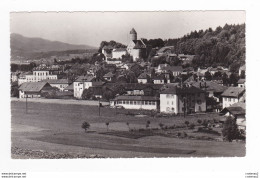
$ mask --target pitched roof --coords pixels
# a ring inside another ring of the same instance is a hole
[[[103,78],[112,77],[114,77],[116,75],[111,72],[109,72],[103,76]]]
[[[235,116],[240,115],[245,115],[246,113],[245,103],[241,102],[237,102],[239,103],[236,103],[232,105],[229,107],[224,108],[224,109],[220,112],[224,114],[228,112],[229,112],[233,115]]]
[[[76,80],[76,82],[90,82],[94,80],[96,78],[93,76],[85,75],[87,76],[79,76]]]
[[[239,68],[241,70],[246,70],[246,66],[244,65]]]
[[[74,90],[74,85],[72,84],[68,86],[63,90]]]
[[[135,47],[134,45],[133,49],[137,49],[146,48],[146,46],[142,40],[133,40],[134,44],[135,42]]]
[[[166,69],[164,70],[170,70],[172,72],[182,72],[183,71],[183,67],[181,66],[168,66],[164,68]]]
[[[245,91],[245,89],[241,87],[230,87],[228,88],[223,92],[221,96],[232,97],[238,97],[244,93]]]
[[[112,52],[126,52],[127,51],[126,48],[117,48],[112,50],[114,51]]]
[[[240,84],[244,84],[245,83],[245,79],[239,79],[237,83]]]
[[[142,90],[148,87],[150,87],[154,89],[154,90],[158,90],[164,85],[162,84],[153,84],[145,83],[147,84],[137,83],[120,83],[120,85],[121,85],[127,90]],[[117,84],[118,83],[106,83],[106,86],[110,88]]]
[[[122,95],[118,96],[114,99],[117,100],[126,100],[141,101],[159,101],[159,98],[158,97],[150,96],[137,96],[125,95]]]
[[[192,94],[201,93],[205,93],[205,91],[200,89],[193,86],[189,87],[181,87],[177,85],[179,84],[167,84],[165,85],[161,88],[161,89],[160,93],[163,94]]]
[[[147,79],[148,77],[148,76],[146,72],[142,73],[138,76],[138,79]]]
[[[198,88],[205,89],[207,91],[213,91],[218,93],[223,92],[228,88],[225,86],[223,86],[215,82],[211,81],[205,81],[203,82],[190,82],[191,85],[196,87]]]
[[[45,82],[25,82],[27,83],[23,83],[19,88],[19,90],[21,90],[25,92],[40,92],[43,88],[43,87],[47,86],[51,87],[49,83]]]
[[[69,84],[69,80],[67,79],[52,79],[54,80],[50,79],[45,79],[47,80],[41,80],[44,82],[48,82],[50,84]]]

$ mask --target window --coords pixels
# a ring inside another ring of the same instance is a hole
[[[174,104],[173,100],[172,102],[172,106]]]
[[[169,105],[169,101],[167,101],[167,105]]]
[[[200,104],[202,103],[201,100],[197,100],[197,103]]]
[[[234,103],[236,99],[234,97],[233,101]]]
[[[150,103],[147,101],[145,101],[145,105],[148,105]]]
[[[231,98],[228,98],[229,103],[231,100]]]
[[[224,98],[224,101],[227,101],[227,98]]]
[[[133,101],[130,101],[130,105],[133,105]]]

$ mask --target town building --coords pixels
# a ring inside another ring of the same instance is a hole
[[[226,107],[219,113],[223,114],[228,117],[229,116],[236,120],[236,125],[237,123],[238,129],[240,129],[245,130],[246,128],[246,119],[245,114],[246,116],[246,110],[245,103],[243,102],[239,102],[237,103],[230,105],[232,106]]]
[[[245,88],[239,87],[230,87],[228,88],[221,94],[222,98],[222,103],[223,103],[222,107],[223,109],[232,105],[232,104],[240,102],[244,100]]]
[[[123,55],[126,55],[127,53],[127,52],[126,48],[116,48],[112,50],[112,58],[115,59],[121,59]]]
[[[142,73],[138,76],[137,81],[138,79],[138,83],[143,83],[144,84],[148,83],[149,77],[149,75],[145,72],[143,73]]]
[[[130,55],[131,56],[133,57],[133,61],[137,61],[135,60],[143,58],[148,54],[146,53],[148,52],[146,44],[140,39],[139,41],[137,38],[137,33],[133,27],[132,30],[130,32],[130,41],[127,47],[127,51]]]
[[[206,110],[206,92],[200,89],[193,86],[187,87],[182,87],[177,85],[179,84],[166,84],[165,86],[161,88],[160,95],[160,112],[170,113],[175,114],[189,113],[200,112],[205,112]]]
[[[115,78],[115,74],[111,73],[113,72],[109,72],[103,76],[104,80],[112,82],[110,81],[113,81]]]
[[[41,92],[44,90],[51,90],[53,89],[49,83],[45,82],[28,82],[21,84],[21,85],[18,90],[19,90],[19,98],[40,98],[41,96]]]
[[[68,79],[55,79],[53,80],[43,80],[41,81],[47,82],[53,87],[55,87],[59,89],[60,91],[64,91],[64,89],[68,87],[70,83]]]
[[[117,96],[114,100],[110,100],[110,106],[116,106],[116,107],[120,106],[126,109],[136,109],[153,110],[157,110],[159,107],[159,99],[158,97],[150,96],[138,96],[120,95],[122,96]]]
[[[35,69],[32,74],[30,74],[20,75],[19,80],[18,78],[18,83],[19,85],[25,82],[38,82],[44,80],[55,80],[57,79],[57,75],[52,75],[50,72],[50,70],[40,69]]]
[[[245,88],[245,79],[239,79],[237,83],[238,84],[238,88],[239,87]]]
[[[80,99],[82,98],[82,94],[84,90],[89,88],[89,87],[93,86],[93,82],[97,82],[100,81],[93,76],[86,75],[88,76],[80,76],[76,79],[77,80],[73,82],[74,93],[74,97]]]
[[[244,73],[245,73],[246,67],[244,64],[243,67],[242,65],[239,69],[239,76],[241,76],[243,72]]]

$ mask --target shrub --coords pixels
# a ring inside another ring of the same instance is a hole
[[[238,139],[240,135],[239,131],[237,127],[237,125],[235,119],[231,118],[232,117],[227,117],[226,122],[225,120],[224,125],[222,131],[223,137],[230,142],[235,139]]]
[[[189,121],[186,121],[184,122],[187,127],[188,127],[189,123]]]
[[[83,122],[81,127],[85,130],[85,133],[90,126],[90,124],[89,123],[85,121],[86,122]]]
[[[164,124],[160,123],[159,124],[160,128],[163,129]]]
[[[199,119],[197,120],[198,124],[202,125],[200,124],[202,124],[202,120]]]
[[[191,123],[193,124],[190,124],[189,129],[194,129],[195,128],[195,124]]]

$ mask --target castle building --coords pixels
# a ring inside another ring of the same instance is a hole
[[[143,58],[147,55],[147,47],[145,43],[140,39],[139,41],[137,38],[137,33],[133,27],[132,30],[130,32],[130,41],[127,47],[127,51],[130,55],[131,56],[133,57],[133,61],[137,61],[135,60]]]

